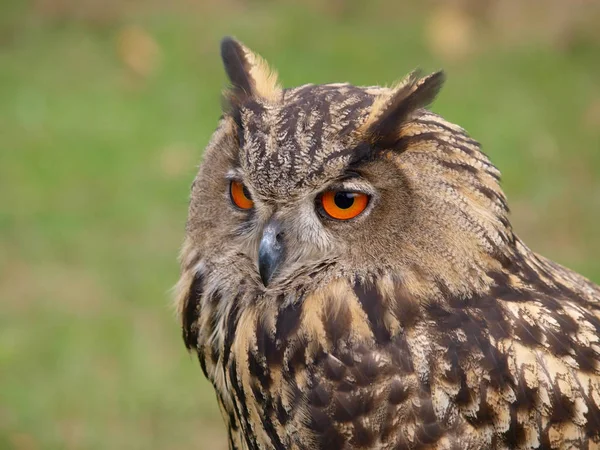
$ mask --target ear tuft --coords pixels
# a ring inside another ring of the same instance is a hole
[[[221,56],[224,66],[226,72],[232,85],[232,89],[239,91],[247,95],[251,95],[253,89],[252,85],[253,83],[249,75],[251,70],[244,47],[238,42],[230,37],[225,37],[221,42]]]
[[[427,107],[435,99],[445,80],[445,75],[442,70],[421,78],[420,71],[414,71],[388,92],[378,97],[374,102],[369,116],[361,128],[362,135],[372,144],[381,148],[392,148],[399,138],[400,128],[408,121],[416,110]]]
[[[226,93],[226,97],[230,104],[238,104],[251,97],[256,97],[270,102],[274,102],[280,99],[282,90],[277,81],[277,75],[260,56],[251,51],[238,41],[230,37],[225,37],[221,42],[221,55],[225,69],[231,83],[231,87]]]

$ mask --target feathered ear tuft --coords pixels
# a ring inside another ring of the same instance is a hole
[[[225,97],[232,106],[240,103],[251,97],[257,97],[267,101],[274,102],[280,99],[282,90],[277,80],[277,75],[260,56],[252,52],[241,43],[230,37],[225,37],[221,43],[221,55],[225,69],[231,83],[231,88],[225,92]]]
[[[394,146],[399,138],[400,129],[410,118],[415,111],[432,103],[445,81],[445,74],[441,70],[425,77],[420,77],[420,71],[414,71],[387,93],[383,94],[374,101],[370,114],[360,130],[366,140],[380,148],[390,148]]]

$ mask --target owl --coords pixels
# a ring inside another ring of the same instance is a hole
[[[583,277],[531,251],[513,232],[498,170],[462,128],[427,110],[445,80],[442,71],[425,76],[415,72],[393,87],[358,87],[342,83],[283,88],[262,58],[231,37],[221,43],[222,60],[231,85],[225,93],[224,111],[192,186],[176,301],[186,347],[197,355],[203,373],[213,385],[224,420],[231,450],[334,449],[600,449],[600,288]]]

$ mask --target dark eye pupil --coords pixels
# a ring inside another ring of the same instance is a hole
[[[350,208],[353,204],[355,199],[354,193],[350,192],[345,192],[337,192],[334,197],[334,201],[337,207],[341,209],[346,209]]]
[[[251,199],[251,197],[250,193],[246,187],[247,186],[243,185],[243,192],[244,196],[248,199]]]

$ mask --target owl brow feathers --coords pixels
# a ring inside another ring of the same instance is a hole
[[[441,71],[422,77],[420,71],[414,71],[394,87],[384,90],[376,95],[371,96],[372,105],[366,109],[368,118],[351,133],[357,138],[355,145],[333,152],[325,157],[324,162],[350,156],[347,164],[354,166],[373,156],[377,150],[398,149],[398,145],[401,140],[401,129],[410,120],[416,111],[429,105],[435,98],[445,79],[445,74]],[[224,92],[224,111],[230,116],[241,132],[241,107],[261,110],[267,104],[274,104],[282,100],[284,91],[278,83],[277,75],[262,58],[231,37],[225,37],[221,43],[221,55],[226,73],[232,86]],[[238,141],[241,147],[244,143],[243,133],[238,131]]]
[[[387,149],[395,147],[400,138],[400,129],[416,110],[427,107],[435,99],[445,80],[445,75],[443,71],[439,71],[424,77],[420,77],[420,71],[415,71],[410,74],[396,87],[391,89],[391,93],[385,93],[379,96],[374,102],[369,116],[363,125],[358,130],[364,140],[376,148]]]

